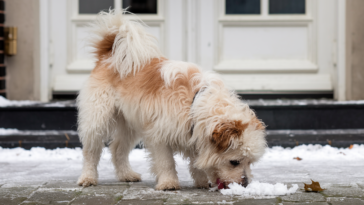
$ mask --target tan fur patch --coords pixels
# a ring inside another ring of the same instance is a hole
[[[145,67],[135,74],[131,73],[126,77],[121,79],[119,74],[113,69],[108,67],[108,65],[104,64],[99,61],[92,73],[92,77],[98,80],[100,85],[104,83],[109,84],[116,89],[116,92],[122,97],[124,102],[139,105],[143,113],[159,113],[163,110],[173,114],[178,109],[175,107],[180,107],[190,108],[193,97],[197,91],[194,83],[199,83],[190,81],[194,74],[201,72],[197,68],[191,67],[186,74],[178,74],[170,87],[166,87],[165,83],[161,75],[160,69],[166,58],[156,59],[151,60]],[[153,124],[154,116],[147,116],[144,120],[144,126],[149,127]],[[188,118],[188,109],[185,113]],[[149,111],[154,110],[153,112]]]
[[[96,48],[95,54],[96,54],[98,59],[101,60],[107,56],[111,54],[112,49],[116,35],[117,34],[113,33],[105,36],[104,37],[102,40],[96,43],[95,43],[94,47]]]
[[[240,137],[244,131],[248,126],[248,123],[242,124],[242,121],[234,121],[230,122],[222,123],[218,125],[217,125],[213,133],[212,138],[213,143],[215,143],[217,148],[220,152],[224,151],[230,146],[231,140],[235,139]]]

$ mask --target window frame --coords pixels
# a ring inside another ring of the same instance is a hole
[[[95,20],[97,14],[79,14],[79,0],[67,0],[67,7],[68,9],[67,20],[67,68],[66,69],[68,73],[90,73],[95,65],[95,59],[78,59],[78,51],[76,46],[77,40],[77,28],[86,27],[90,23]],[[164,10],[165,0],[157,0],[157,14],[149,14],[127,15],[127,18],[134,19],[139,19],[143,21],[147,26],[156,27],[160,27],[160,39],[159,44],[163,53],[165,49],[165,12]],[[114,0],[114,4],[115,8],[122,8],[122,0]]]

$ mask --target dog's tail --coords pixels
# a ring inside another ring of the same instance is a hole
[[[95,50],[98,60],[109,65],[118,72],[119,72],[121,79],[131,73],[135,74],[137,72],[145,65],[149,63],[151,59],[163,57],[158,47],[156,38],[147,32],[146,32],[142,20],[133,20],[129,17],[136,17],[131,14],[126,14],[127,11],[119,9],[115,9],[108,12],[100,12],[95,22],[91,26],[92,33],[94,34],[91,39],[91,43]]]

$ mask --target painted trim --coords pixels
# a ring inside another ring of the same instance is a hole
[[[335,98],[340,101],[345,101],[346,99],[346,0],[337,0],[337,68],[336,79]]]
[[[39,56],[39,63],[40,81],[39,85],[40,95],[40,101],[44,102],[48,102],[50,99],[51,90],[49,85],[49,81],[50,77],[49,76],[50,72],[49,71],[50,67],[49,60],[49,8],[49,1],[47,0],[39,0]]]

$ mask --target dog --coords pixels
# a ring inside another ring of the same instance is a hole
[[[104,144],[109,142],[109,148],[112,154],[112,160],[118,180],[124,182],[136,182],[141,181],[141,175],[132,170],[128,158],[129,152],[142,140],[151,160],[151,171],[156,177],[156,190],[175,190],[180,189],[175,162],[173,157],[175,153],[181,153],[184,158],[189,160],[189,167],[191,175],[197,188],[208,188],[212,186],[222,186],[226,188],[230,183],[235,182],[247,186],[252,177],[250,165],[258,160],[264,153],[266,147],[265,126],[248,106],[239,99],[238,95],[228,89],[218,74],[211,72],[202,72],[198,66],[192,63],[168,60],[159,50],[155,37],[146,32],[142,22],[138,20],[133,20],[126,15],[124,10],[110,10],[98,14],[97,20],[93,24],[91,42],[97,58],[96,66],[80,92],[77,100],[78,112],[78,131],[83,147],[83,169],[77,183],[81,186],[97,185],[98,181],[97,167]]]

